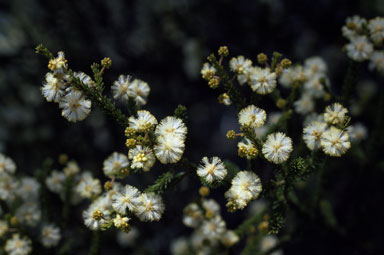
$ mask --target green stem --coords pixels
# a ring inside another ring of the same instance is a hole
[[[99,231],[93,231],[92,235],[92,239],[90,247],[89,255],[99,255],[100,253],[101,243],[101,232]]]

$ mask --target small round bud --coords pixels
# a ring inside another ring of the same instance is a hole
[[[247,153],[247,157],[252,158],[256,158],[258,154],[258,152],[257,148],[253,147],[253,148],[248,149],[246,155]]]
[[[136,139],[130,138],[129,137],[126,141],[126,147],[129,148],[133,148],[136,144]]]
[[[205,217],[208,219],[212,219],[210,218],[214,217],[214,212],[212,210],[208,209],[207,209],[205,213]]]
[[[279,98],[276,103],[276,105],[278,108],[283,109],[284,108],[286,104],[286,100],[281,98]]]
[[[215,73],[213,70],[208,70],[206,71],[202,74],[202,78],[205,80],[209,80],[208,81],[214,77]]]
[[[236,138],[236,134],[234,130],[229,130],[226,135],[227,138],[230,139],[235,139]]]
[[[284,69],[289,68],[292,64],[292,63],[289,59],[285,58],[280,62],[281,67]]]
[[[260,65],[261,65],[265,64],[268,60],[267,54],[266,56],[264,53],[261,53],[257,55],[257,60]]]
[[[112,60],[108,57],[105,57],[105,58],[101,60],[101,63],[102,67],[106,68],[106,69],[110,68],[112,64]]]
[[[232,104],[232,100],[231,102],[230,98],[227,93],[222,93],[224,94],[219,95],[218,100],[220,104],[223,104],[227,106]]]
[[[218,51],[219,56],[221,56],[225,57],[229,55],[229,51],[227,46],[221,46]]]
[[[261,232],[266,232],[268,229],[269,224],[268,221],[262,221],[258,226],[258,230]]]
[[[238,148],[238,156],[242,158],[246,157],[247,155],[247,148],[244,146],[242,146]]]
[[[204,186],[202,186],[201,188],[200,186],[199,192],[200,196],[205,197],[209,195],[210,193],[210,189],[208,187]]]
[[[280,76],[283,72],[283,66],[282,68],[281,64],[278,64],[275,69],[275,72],[277,76]]]
[[[211,89],[216,89],[218,86],[220,82],[220,81],[219,77],[213,77],[213,78],[209,80],[208,84]]]
[[[136,133],[136,132],[133,128],[129,127],[128,126],[125,130],[125,136],[130,137],[134,136]]]
[[[108,191],[112,189],[113,187],[113,185],[111,181],[107,181],[106,183],[105,181],[104,188],[107,192]]]
[[[67,163],[68,159],[69,159],[67,154],[63,153],[61,155],[60,153],[58,160],[60,165],[61,164],[63,165]]]

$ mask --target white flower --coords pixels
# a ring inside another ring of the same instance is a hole
[[[125,215],[127,213],[127,209],[132,212],[136,210],[136,208],[140,202],[139,195],[140,197],[140,193],[138,189],[132,186],[128,185],[127,184],[122,192],[118,192],[113,195],[112,196],[112,205],[113,209],[117,212]]]
[[[32,244],[31,240],[27,237],[25,236],[21,238],[19,234],[13,234],[11,238],[6,241],[4,248],[8,255],[26,255],[32,252]]]
[[[315,150],[320,148],[321,144],[320,143],[321,137],[324,132],[327,128],[327,124],[323,122],[315,121],[313,121],[303,129],[303,137],[304,141],[309,149],[311,150]]]
[[[144,110],[140,110],[138,111],[137,112],[137,118],[133,117],[135,116],[130,116],[128,120],[129,122],[129,126],[138,132],[144,132],[149,131],[152,127],[158,123],[156,119],[149,111]]]
[[[172,255],[184,255],[188,253],[189,247],[188,241],[185,237],[181,237],[174,240],[171,243],[170,251],[171,250]]]
[[[224,179],[227,174],[227,171],[225,167],[223,162],[217,157],[213,157],[210,159],[206,158],[208,157],[203,157],[201,161],[201,165],[197,168],[197,175],[203,178],[209,183],[211,183],[215,181],[220,181]]]
[[[302,65],[295,65],[283,70],[283,72],[279,79],[279,83],[284,87],[288,88],[291,87],[294,82],[297,81],[305,82],[307,80],[306,73]]]
[[[122,169],[127,168],[129,164],[127,156],[121,153],[114,152],[114,153],[109,156],[105,161],[104,159],[103,168],[104,174],[109,177],[112,177],[119,174]]]
[[[6,174],[14,174],[16,170],[16,166],[13,160],[10,158],[0,153],[0,176],[5,173]]]
[[[75,72],[74,71],[73,76],[77,78],[84,84],[91,88],[96,86],[96,84],[89,75],[86,74],[82,72]]]
[[[16,194],[24,200],[37,200],[39,195],[39,190],[40,186],[36,179],[31,177],[23,177],[20,182],[20,187],[16,190]]]
[[[203,218],[203,213],[199,206],[195,203],[190,203],[184,208],[183,213],[183,220],[182,220],[185,225],[189,227],[195,228],[202,222]]]
[[[267,136],[267,139],[263,146],[262,151],[264,156],[267,160],[276,164],[280,164],[286,161],[289,157],[293,149],[292,144],[292,140],[283,133],[279,132],[275,133],[274,133]]]
[[[44,247],[48,248],[56,246],[59,242],[61,238],[61,233],[60,228],[57,227],[53,225],[47,225],[43,227],[41,231],[41,237],[42,243]]]
[[[361,123],[357,123],[353,125],[348,127],[347,130],[348,133],[351,141],[354,142],[358,142],[362,140],[367,138],[367,128]]]
[[[366,19],[360,17],[356,15],[352,16],[354,17],[348,17],[346,20],[346,25],[342,27],[342,35],[350,40],[357,35],[358,32],[362,30],[363,24],[364,26],[367,22]]]
[[[323,133],[322,137],[321,138],[321,145],[325,154],[336,157],[340,157],[342,155],[346,153],[346,152],[350,147],[350,143],[348,133],[332,126],[330,129]]]
[[[59,107],[62,108],[62,116],[66,118],[67,120],[71,122],[75,122],[83,120],[88,116],[91,110],[91,101],[84,98],[81,92],[77,91],[72,91],[62,98],[59,103]]]
[[[272,235],[266,235],[268,236],[264,236],[261,240],[261,251],[266,251],[276,246],[278,242],[278,240],[276,236]],[[269,254],[273,255],[281,255],[283,254],[282,250],[277,250]]]
[[[155,163],[156,159],[153,153],[151,148],[147,147],[144,147],[140,145],[138,145],[134,148],[129,150],[128,155],[129,159],[132,160],[131,164],[131,168],[134,169],[142,169],[146,172],[150,170]]]
[[[46,178],[45,183],[46,183],[47,187],[50,191],[55,193],[59,193],[63,190],[66,177],[65,176],[63,173],[56,170],[53,170],[50,175]]]
[[[356,62],[361,62],[370,58],[370,57],[373,52],[373,45],[368,41],[367,37],[363,36],[357,36],[352,39],[350,43],[346,45],[347,55],[353,60],[358,61]]]
[[[6,201],[10,201],[14,199],[15,197],[15,193],[17,190],[19,186],[19,183],[13,175],[3,174],[0,177],[0,199]]]
[[[333,125],[342,124],[348,112],[349,111],[345,108],[339,103],[334,103],[334,104],[327,106],[325,110],[324,116],[324,120],[328,123]]]
[[[175,163],[179,161],[181,159],[184,152],[185,146],[184,141],[177,136],[169,135],[163,136],[165,135],[161,136],[157,136],[157,143],[154,147],[154,151],[157,158],[162,164]]]
[[[80,167],[78,165],[76,161],[72,160],[70,161],[69,161],[63,169],[64,174],[68,177],[68,176],[72,176],[77,174],[80,171]]]
[[[172,116],[168,116],[160,121],[155,130],[155,134],[159,136],[165,136],[169,135],[176,136],[181,140],[185,140],[187,132],[187,128],[182,120],[178,118]]]
[[[86,226],[92,230],[97,230],[101,228],[103,224],[104,224],[109,220],[110,212],[101,208],[100,204],[96,202],[93,202],[87,210],[83,211],[83,215],[84,223]]]
[[[216,73],[216,69],[210,64],[208,63],[204,63],[202,68],[201,70],[201,74],[203,79],[208,80],[212,78],[215,74]]]
[[[226,231],[226,224],[224,220],[223,220],[219,214],[211,219],[204,221],[201,228],[202,233],[204,236],[206,238],[210,240],[216,240],[220,239],[221,235]]]
[[[140,202],[136,209],[135,214],[141,221],[159,221],[165,209],[161,196],[158,195],[154,193],[142,193],[139,198]]]
[[[76,191],[82,198],[86,198],[90,199],[95,197],[99,195],[102,191],[101,187],[100,180],[93,178],[90,172],[84,172],[82,175],[80,180],[75,189]]]
[[[15,215],[22,225],[23,224],[24,224],[28,226],[36,226],[36,224],[40,221],[41,217],[41,211],[37,203],[38,202],[24,202],[17,210]]]
[[[121,215],[120,214],[116,214],[115,218],[113,219],[113,223],[116,228],[127,229],[129,229],[129,226],[128,221],[131,219],[128,217],[121,217]]]
[[[148,83],[138,79],[134,79],[129,85],[128,96],[134,99],[136,103],[139,107],[145,105],[147,102],[147,98],[150,92],[150,88],[148,84]]]
[[[250,159],[254,158],[254,155],[249,154],[250,151],[255,151],[253,152],[258,153],[258,151],[256,147],[253,143],[252,141],[245,137],[245,138],[240,141],[237,145],[238,147],[239,153],[245,153],[245,156],[248,159]],[[242,157],[244,156],[244,155],[238,154]],[[259,135],[256,132],[257,136]],[[258,130],[259,132],[259,127]]]
[[[42,94],[46,99],[49,102],[53,101],[54,102],[58,102],[62,99],[65,94],[65,89],[67,85],[66,82],[67,81],[63,78],[65,77],[63,73],[56,72],[54,73],[48,72],[45,77],[45,81],[41,89]]]
[[[222,234],[220,240],[224,246],[228,247],[232,247],[235,244],[240,240],[239,236],[237,235],[235,231],[231,230],[227,230],[226,232]]]
[[[294,104],[295,111],[300,114],[304,115],[308,114],[314,110],[315,104],[313,99],[310,94],[304,93],[299,100],[295,101]]]
[[[262,95],[271,93],[274,89],[276,86],[276,74],[275,72],[271,72],[269,68],[262,69],[260,68],[254,68],[250,74],[249,77],[250,81],[250,85],[253,91],[257,93]]]
[[[252,61],[248,59],[246,59],[242,56],[238,56],[237,58],[232,58],[229,63],[231,71],[235,72],[238,74],[237,77],[239,84],[241,85],[245,84],[248,80],[249,72],[251,71],[252,65]]]
[[[220,205],[213,199],[203,199],[202,202],[202,207],[205,211],[205,216],[208,218],[210,218],[216,215],[220,215]]]
[[[261,126],[265,123],[266,117],[266,113],[264,110],[257,107],[253,105],[250,105],[240,111],[238,115],[239,120],[239,124],[243,126],[248,126],[252,128],[257,128]]]
[[[376,69],[380,72],[384,73],[384,51],[374,51],[370,58],[370,62],[369,66],[370,70]]]
[[[326,77],[316,76],[314,78],[307,80],[304,84],[304,88],[305,94],[311,95],[312,96],[316,98],[320,98],[325,95],[324,86],[321,81],[321,78],[324,78],[325,84],[329,86],[329,81]]]
[[[61,70],[67,68],[67,61],[65,57],[64,52],[60,51],[59,53],[58,51],[58,57],[55,58],[50,60],[48,66],[49,69],[53,71],[58,70],[63,71]]]
[[[120,75],[117,81],[115,81],[111,87],[113,96],[115,99],[120,98],[127,101],[129,98],[129,94],[128,94],[131,77],[130,75]]]
[[[304,68],[306,75],[308,79],[312,78],[315,76],[324,75],[327,71],[327,66],[325,62],[322,58],[317,56],[313,56],[305,60],[304,64]]]
[[[368,25],[369,33],[370,31],[370,36],[373,42],[379,44],[383,41],[384,35],[384,18],[380,17],[376,17],[376,18],[370,20]]]

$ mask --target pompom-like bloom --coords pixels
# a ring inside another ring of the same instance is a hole
[[[155,163],[156,159],[153,153],[151,148],[147,147],[144,147],[140,145],[138,145],[134,148],[129,150],[128,155],[129,159],[132,159],[131,166],[132,169],[141,168],[146,172],[150,170]]]
[[[323,133],[322,137],[321,138],[321,145],[325,154],[336,157],[340,157],[341,155],[345,154],[350,147],[350,143],[348,133],[332,126],[330,129]]]
[[[141,195],[140,194],[139,190],[135,187],[128,185],[127,184],[122,192],[118,192],[113,195],[112,196],[112,206],[115,211],[124,215],[127,213],[127,209],[132,212],[135,211],[140,201],[139,197]]]
[[[262,69],[260,68],[254,68],[250,74],[250,85],[253,91],[257,93],[262,95],[271,93],[275,88],[276,86],[276,74],[275,72],[271,72],[269,68]]]
[[[44,247],[48,248],[52,247],[57,246],[61,238],[61,236],[60,229],[57,227],[53,225],[47,225],[43,227],[41,231],[41,240]]]
[[[324,133],[327,128],[327,124],[323,122],[315,121],[314,121],[304,128],[303,133],[303,137],[304,141],[309,149],[311,150],[315,150],[320,148],[321,146],[320,142],[322,134]]]
[[[78,91],[73,91],[69,93],[64,97],[63,97],[59,103],[59,107],[62,108],[62,116],[66,118],[67,120],[71,122],[75,122],[83,120],[88,116],[91,111],[91,101],[84,98],[82,93]]]
[[[41,211],[37,202],[31,201],[27,202],[25,202],[17,209],[16,214],[15,214],[20,223],[29,226],[36,226],[36,225],[41,219]]]
[[[256,147],[249,138],[244,138],[243,140],[238,143],[238,155],[241,157],[246,157],[247,159],[251,159],[256,157],[258,155],[258,151]],[[257,128],[256,133],[256,135],[259,135],[257,132],[260,133],[260,130],[258,129]]]
[[[119,79],[113,83],[112,88],[111,86],[113,96],[115,99],[120,98],[124,100],[128,100],[129,96],[128,92],[131,79],[131,76],[129,75],[121,75],[117,78]]]
[[[169,116],[160,121],[155,130],[155,134],[159,136],[165,136],[169,135],[176,136],[181,140],[185,140],[187,132],[187,128],[182,120],[178,118],[171,116]]]
[[[150,92],[150,88],[148,84],[148,83],[138,79],[134,79],[129,85],[128,96],[134,99],[136,103],[139,107],[145,105],[147,102],[147,98]]]
[[[324,116],[324,120],[328,123],[333,125],[342,124],[348,112],[349,111],[345,108],[339,103],[334,103],[334,104],[327,106],[325,110]]]
[[[268,236],[264,236],[261,240],[261,248],[260,246],[261,251],[266,251],[273,248],[274,247],[278,244],[278,238],[274,235],[266,235]],[[282,255],[283,253],[281,249],[277,250],[272,253],[269,254],[273,255]]]
[[[295,111],[300,114],[304,114],[303,115],[311,113],[314,109],[315,106],[313,98],[308,94],[306,93],[304,93],[299,100],[295,101],[294,104]]]
[[[66,177],[65,177],[64,173],[60,172],[56,170],[53,170],[50,175],[46,178],[45,183],[50,191],[55,193],[59,193],[63,190]]]
[[[240,111],[238,115],[239,120],[239,124],[243,126],[247,126],[253,128],[257,128],[261,126],[265,123],[266,119],[266,113],[264,110],[257,107],[253,105],[250,105]]]
[[[368,40],[366,36],[357,36],[353,38],[352,39],[350,43],[346,45],[347,55],[353,60],[359,62],[369,59],[374,50],[373,46]]]
[[[5,244],[4,249],[9,255],[26,255],[31,253],[32,249],[32,244],[31,240],[27,237],[25,236],[21,238],[19,234],[13,234],[11,238],[7,240]]]
[[[321,57],[315,56],[313,57],[311,57],[305,60],[304,65],[304,69],[308,78],[308,79],[312,78],[316,76],[323,75],[327,72],[327,66],[325,62]]]
[[[379,72],[384,73],[384,51],[374,51],[372,55],[371,54],[370,62],[369,66],[370,70],[377,69]]]
[[[15,197],[15,193],[17,190],[19,186],[19,183],[13,175],[3,174],[1,175],[0,176],[0,198],[1,200],[10,201],[14,199]]]
[[[58,102],[62,99],[65,94],[66,82],[64,79],[64,74],[62,73],[54,73],[48,72],[45,77],[45,81],[41,89],[42,94],[48,102]]]
[[[236,233],[236,232],[232,230],[228,230],[224,233],[223,233],[220,240],[223,245],[227,247],[231,247],[235,244],[240,240],[240,238]]]
[[[217,157],[213,157],[209,160],[207,157],[203,157],[201,161],[201,165],[197,168],[197,175],[203,178],[209,183],[211,183],[215,181],[220,181],[224,179],[227,174],[227,171],[225,167],[223,162]]]
[[[220,217],[222,216],[217,215],[211,219],[203,222],[201,229],[202,233],[204,236],[206,238],[210,240],[216,240],[220,239],[221,235],[226,231],[226,225],[225,221]]]
[[[91,173],[89,172],[84,172],[82,175],[80,180],[76,187],[76,191],[81,197],[90,199],[95,197],[101,193],[102,191],[101,187],[100,180],[93,178]]]
[[[361,31],[362,27],[367,23],[366,19],[359,17],[361,16],[355,15],[352,17],[348,17],[346,20],[346,25],[342,27],[342,35],[350,40],[356,36],[359,31]]]
[[[286,161],[289,157],[293,149],[292,144],[292,140],[283,133],[279,132],[275,133],[274,133],[267,136],[267,139],[263,146],[262,151],[264,156],[267,160],[276,164],[280,164]]]
[[[105,175],[109,177],[112,177],[119,174],[121,170],[127,167],[128,167],[129,164],[127,156],[121,153],[114,152],[113,154],[112,154],[104,161],[103,166],[103,170]]]
[[[241,85],[245,84],[248,80],[249,76],[250,71],[251,73],[252,66],[252,62],[250,59],[246,59],[242,56],[238,56],[237,58],[232,58],[229,63],[231,71],[237,73],[237,78],[240,85]]]
[[[166,135],[164,136],[158,136],[157,139],[157,143],[154,147],[155,154],[157,158],[162,164],[175,163],[179,161],[182,157],[185,147],[184,141],[177,136],[171,135]]]
[[[202,68],[201,71],[202,78],[206,80],[210,80],[215,74],[216,73],[216,69],[210,64],[208,63],[204,63]]]
[[[110,213],[107,209],[106,211],[101,204],[97,202],[98,200],[94,201],[87,210],[83,211],[83,217],[85,225],[92,230],[96,230],[101,229],[102,225],[104,225],[110,217]]]
[[[139,196],[140,202],[136,209],[135,214],[141,221],[159,221],[165,209],[161,196],[154,193],[142,193],[140,197]]]
[[[20,182],[19,188],[15,190],[16,194],[24,200],[26,201],[31,200],[37,200],[39,196],[39,191],[40,185],[38,181],[35,178],[31,177],[23,177]]]
[[[15,173],[16,170],[16,166],[13,160],[10,158],[0,153],[0,176],[3,174],[11,174]]]
[[[136,118],[133,116],[129,117],[128,122],[129,120],[129,127],[133,128],[135,131],[140,132],[145,132],[150,130],[154,125],[158,124],[157,120],[156,119],[149,111],[144,110],[140,110],[136,112],[138,117]]]
[[[370,36],[373,42],[378,44],[382,42],[384,38],[384,18],[380,17],[376,17],[376,18],[370,20],[368,25],[369,33],[370,31]]]
[[[48,68],[52,71],[60,70],[63,71],[62,69],[68,68],[67,67],[67,60],[66,60],[64,52],[60,51],[59,53],[58,51],[58,57],[55,58],[50,60],[48,66]]]
[[[367,128],[361,123],[357,123],[353,125],[348,127],[347,130],[348,134],[350,138],[351,142],[358,142],[362,140],[367,138]]]
[[[203,218],[203,213],[199,206],[195,203],[190,203],[184,208],[183,213],[183,224],[189,227],[196,228],[202,221],[204,217]]]

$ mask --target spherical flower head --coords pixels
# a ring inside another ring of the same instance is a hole
[[[154,126],[154,125],[158,124],[157,120],[156,119],[149,111],[144,110],[141,110],[137,111],[137,118],[133,117],[135,116],[130,116],[128,120],[129,122],[129,127],[133,128],[136,132],[147,132],[151,130]]]
[[[11,238],[7,240],[5,244],[4,249],[9,255],[26,255],[31,253],[32,249],[32,243],[30,239],[29,238],[25,236],[21,238],[19,234],[17,233],[18,234],[13,234]]]
[[[271,93],[275,88],[276,86],[276,73],[271,71],[269,68],[254,68],[250,74],[250,85],[253,91],[257,93],[258,94],[263,95]]]
[[[321,146],[320,142],[321,140],[322,134],[326,131],[327,127],[327,123],[317,121],[313,121],[303,129],[303,138],[305,143],[310,150],[316,150],[320,148]]]
[[[328,86],[329,86],[329,79],[326,78],[328,77],[322,76],[315,76],[311,79],[308,79],[304,84],[304,93],[311,96],[315,98],[320,98],[324,96],[325,94],[324,86],[322,82],[322,80],[325,81],[325,85]]]
[[[370,60],[369,69],[371,70],[375,69],[382,73],[384,73],[384,51],[374,51],[370,58]]]
[[[254,173],[250,171],[241,171],[236,174],[236,175],[232,180],[231,182],[232,184],[231,188],[238,188],[244,192],[249,192],[251,195],[252,199],[256,199],[259,195],[262,190],[262,187],[260,178]]]
[[[20,187],[15,191],[17,195],[26,201],[31,200],[37,200],[39,196],[39,192],[40,186],[39,182],[34,178],[32,177],[22,177],[21,181],[20,182]]]
[[[356,123],[356,124],[349,126],[347,129],[348,134],[350,138],[351,142],[359,142],[362,140],[367,138],[367,134],[368,132],[366,127],[361,123]]]
[[[352,17],[348,17],[346,20],[346,25],[342,27],[342,35],[350,40],[356,36],[362,29],[364,24],[365,25],[367,23],[366,19],[359,17],[361,16],[355,15]]]
[[[283,70],[283,72],[279,79],[279,83],[284,87],[289,88],[294,84],[294,82],[300,81],[298,82],[305,82],[307,79],[306,73],[302,65],[295,65]]]
[[[142,193],[139,198],[140,202],[136,209],[135,214],[141,221],[159,221],[163,213],[164,213],[165,207],[163,202],[161,196],[154,193]]]
[[[49,248],[57,246],[61,238],[60,228],[57,227],[53,225],[47,225],[43,227],[41,231],[41,241],[44,247]]]
[[[279,132],[275,133],[273,133],[267,136],[267,139],[263,146],[262,151],[262,152],[264,156],[267,160],[276,164],[280,164],[288,160],[289,156],[293,149],[292,144],[292,140],[283,133]]]
[[[45,183],[50,191],[55,193],[59,193],[63,190],[66,177],[65,176],[63,173],[56,170],[53,170],[50,175],[46,178]]]
[[[202,178],[208,183],[212,183],[217,181],[221,181],[226,177],[227,173],[227,171],[223,163],[220,158],[216,157],[213,157],[209,159],[207,157],[203,157],[201,161],[201,163],[197,169],[197,175]]]
[[[204,63],[204,64],[201,70],[201,74],[203,79],[208,80],[212,79],[216,72],[216,70],[212,65],[208,63]]]
[[[339,157],[346,153],[350,146],[349,136],[348,133],[332,126],[328,130],[324,132],[321,138],[321,145],[325,154],[335,157]]]
[[[226,247],[231,247],[235,244],[240,240],[240,238],[236,233],[236,232],[232,230],[228,230],[222,234],[220,240],[222,244]]]
[[[304,93],[299,100],[295,101],[294,104],[294,108],[297,113],[304,115],[311,113],[314,109],[315,105],[314,101],[311,95],[306,93]]]
[[[16,191],[17,191],[19,187],[19,183],[16,178],[12,175],[4,174],[0,175],[0,199],[6,201],[12,201],[15,197]]]
[[[27,201],[29,202],[24,202],[17,210],[15,215],[21,224],[22,224],[33,227],[37,225],[41,219],[41,211],[37,202],[33,201]]]
[[[105,224],[106,224],[109,219],[110,212],[99,207],[98,203],[93,202],[87,210],[83,211],[83,215],[84,223],[89,229],[94,230],[99,230]]]
[[[276,236],[272,235],[266,235],[268,236],[264,236],[261,240],[261,248],[260,246],[261,251],[266,251],[273,248],[274,247],[278,244],[278,239]],[[283,254],[282,250],[278,250],[269,254],[276,255],[281,255]]]
[[[120,75],[117,81],[114,81],[114,82],[111,88],[113,96],[116,99],[121,99],[127,101],[129,98],[129,93],[128,95],[130,82],[132,77],[129,75]]]
[[[376,18],[370,20],[368,25],[369,33],[370,31],[370,36],[372,40],[375,44],[381,44],[384,38],[384,18],[380,17],[376,17]]]
[[[190,203],[184,208],[183,213],[183,220],[182,220],[184,224],[185,225],[189,227],[195,228],[198,226],[199,226],[203,219],[203,213],[199,206],[195,203]]]
[[[210,218],[214,217],[216,215],[220,215],[220,205],[213,199],[202,199],[202,204],[201,202],[202,207],[205,211],[205,217],[209,219]]]
[[[69,93],[64,97],[63,97],[59,103],[59,107],[62,108],[62,116],[66,118],[67,120],[71,122],[75,122],[83,120],[88,116],[91,111],[91,101],[84,98],[83,94],[81,92],[77,91],[73,91]]]
[[[150,88],[148,84],[148,83],[138,79],[135,79],[131,82],[130,83],[128,89],[128,96],[134,99],[137,105],[140,107],[146,104],[147,102],[147,98],[150,92]]]
[[[256,157],[258,155],[258,151],[257,148],[250,139],[246,138],[245,138],[237,144],[238,148],[239,156],[242,157],[246,157],[247,159],[251,159]]]
[[[104,161],[103,166],[103,170],[105,175],[109,177],[112,177],[120,174],[122,169],[126,169],[129,165],[128,158],[124,154],[116,152],[114,152]]]
[[[178,118],[171,116],[169,116],[160,121],[160,123],[156,126],[155,133],[158,136],[167,136],[169,135],[178,137],[181,140],[185,140],[187,132],[187,128],[182,120]]]
[[[131,219],[128,217],[121,217],[120,213],[119,215],[118,213],[114,219],[113,218],[113,223],[115,227],[123,230],[127,231],[129,230],[129,226],[128,221]]]
[[[184,140],[180,139],[178,136],[170,135],[161,135],[163,136],[158,136],[156,140],[158,142],[157,143],[154,147],[155,154],[157,158],[162,164],[175,163],[181,160],[185,147]]]
[[[352,39],[350,43],[346,45],[347,55],[353,60],[359,62],[361,62],[370,58],[370,57],[373,52],[373,46],[368,40],[366,36],[357,36]]]
[[[90,199],[95,197],[99,195],[102,191],[100,180],[93,178],[90,172],[84,172],[81,177],[80,180],[75,189],[76,191],[80,196],[80,197]]]
[[[344,122],[346,115],[348,112],[348,110],[339,103],[334,103],[334,104],[327,106],[325,110],[324,116],[324,120],[328,123],[332,125],[336,125],[341,124]]]
[[[1,153],[0,154],[0,176],[3,174],[14,174],[16,170],[16,166],[13,160],[10,158],[6,156]]]
[[[304,65],[304,70],[308,79],[310,79],[316,76],[323,75],[327,72],[327,66],[325,62],[322,58],[317,56],[313,56],[305,60]]]
[[[134,212],[140,202],[139,195],[140,197],[140,193],[137,188],[130,185],[125,185],[124,190],[120,192],[116,192],[112,197],[112,206],[115,211],[121,214],[126,215],[127,211]]]
[[[76,161],[72,160],[70,161],[69,161],[63,169],[64,174],[68,177],[69,176],[73,176],[77,174],[80,170],[80,168]]]
[[[171,242],[171,248],[170,246],[171,254],[174,255],[181,255],[188,254],[189,249],[189,245],[188,240],[184,237],[180,237]]]
[[[238,115],[239,124],[242,126],[246,127],[257,128],[265,124],[266,118],[266,113],[264,110],[253,105],[250,105],[240,111]]]
[[[45,81],[46,80],[41,88],[42,95],[43,95],[45,99],[49,102],[58,102],[62,99],[65,94],[65,90],[67,85],[65,80],[64,79],[64,74],[60,73],[52,73],[48,72],[45,77]]]
[[[252,66],[252,61],[249,59],[245,59],[244,56],[239,56],[237,57],[235,59],[235,57],[231,59],[229,64],[230,66],[231,71],[235,72],[238,74],[247,74]]]
[[[232,104],[232,102],[228,94],[226,93],[222,93],[224,94],[219,95],[218,100],[219,103],[228,106]]]
[[[50,60],[48,66],[48,68],[52,71],[63,69],[66,69],[67,67],[67,61],[65,57],[64,52],[60,51],[59,53],[58,51],[58,57],[55,58]]]
[[[155,163],[156,159],[154,154],[153,153],[151,148],[144,146],[138,145],[134,148],[129,150],[128,155],[129,159],[132,160],[131,164],[131,168],[134,169],[143,169],[144,172],[148,172],[152,167]]]
[[[202,233],[206,239],[212,240],[216,240],[220,239],[221,235],[226,231],[226,224],[224,220],[222,219],[220,215],[218,215],[208,220],[204,221],[201,227]]]

